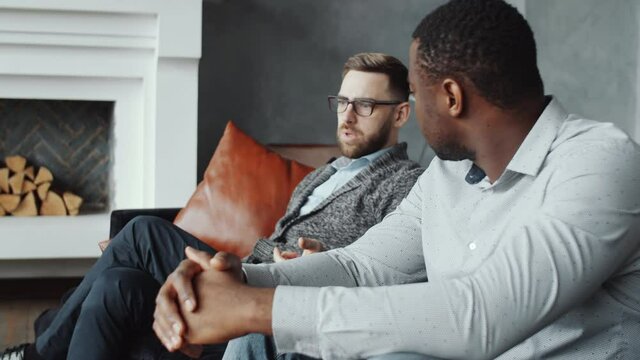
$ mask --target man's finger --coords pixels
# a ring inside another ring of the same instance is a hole
[[[276,247],[274,247],[273,254],[274,263],[275,262],[281,262],[286,260],[286,259],[282,257],[281,251]]]
[[[283,251],[282,253],[281,251],[281,256],[286,260],[288,260],[296,258],[300,256],[299,254],[293,251]]]
[[[159,323],[158,321],[154,321],[152,328],[154,331],[156,335],[163,345],[168,351],[173,351],[173,345],[167,336],[166,332]]]
[[[185,344],[184,346],[180,348],[180,351],[189,357],[193,359],[199,359],[203,351],[203,347],[201,345]]]
[[[197,305],[196,302],[196,298],[193,290],[192,281],[195,275],[202,272],[202,268],[196,263],[187,259],[188,260],[183,260],[173,273],[169,275],[172,287],[174,288],[179,300],[187,311],[194,311]]]
[[[162,320],[162,317],[157,317],[154,321],[152,328],[167,350],[172,352],[176,350],[182,346],[183,342],[182,338],[174,334],[174,333],[170,326],[166,322]]]
[[[166,337],[169,338],[176,335],[181,337],[184,333],[185,329],[185,325],[181,315],[178,306],[175,301],[176,296],[170,296],[168,289],[164,287],[160,289],[157,299],[156,297],[156,308],[154,314],[154,318],[160,325]]]
[[[210,269],[210,263],[212,256],[208,253],[203,251],[197,250],[189,246],[185,247],[185,254],[188,259],[193,261],[199,265],[204,269]]]
[[[230,253],[224,252],[217,252],[210,262],[211,267],[215,269],[220,271],[224,271],[235,268],[240,268],[241,266],[240,259],[236,256]]]
[[[179,311],[174,301],[172,300],[171,291],[168,287],[162,287],[156,300],[156,308],[154,314],[154,323],[153,328],[159,338],[168,350],[173,351],[179,348],[182,341],[182,335],[184,332],[185,327],[181,317],[178,312]]]
[[[295,252],[291,251],[281,251],[278,247],[274,248],[274,261],[276,262],[280,262],[288,260],[299,257],[299,256],[300,255]]]
[[[310,252],[321,252],[325,250],[324,244],[320,241],[315,239],[303,237],[298,238],[298,243],[299,247]]]

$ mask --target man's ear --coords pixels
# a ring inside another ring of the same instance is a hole
[[[445,97],[444,101],[446,102],[445,106],[449,116],[454,117],[460,117],[464,110],[463,101],[464,93],[463,88],[460,83],[456,80],[451,78],[445,78],[441,84],[441,88],[443,91]]]
[[[394,123],[394,127],[399,129],[400,128],[408,121],[410,115],[411,109],[409,102],[404,102],[400,104],[398,104],[396,109]]]

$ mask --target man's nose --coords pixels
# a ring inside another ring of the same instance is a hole
[[[354,123],[357,119],[355,111],[355,108],[353,103],[349,103],[343,113],[341,113],[343,122],[350,123]]]

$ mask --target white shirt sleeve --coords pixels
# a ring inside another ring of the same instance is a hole
[[[248,271],[248,278],[269,277],[272,284],[316,286],[335,284],[340,286],[317,288],[279,286],[276,291],[273,312],[273,328],[278,352],[297,352],[328,359],[362,357],[401,351],[416,352],[444,358],[475,359],[493,358],[522,341],[586,300],[621,266],[637,259],[640,209],[640,167],[626,164],[640,164],[639,153],[626,147],[619,149],[594,149],[588,161],[564,161],[545,189],[544,201],[523,226],[503,239],[489,258],[475,271],[461,276],[427,282],[421,244],[431,240],[424,236],[420,221],[422,198],[421,178],[397,210],[348,248],[263,268],[255,272]]]

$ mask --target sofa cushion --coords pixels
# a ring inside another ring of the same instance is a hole
[[[187,204],[176,217],[174,223],[217,250],[230,252],[242,257],[250,254],[257,239],[272,234],[277,221],[284,213],[292,192],[296,186],[313,168],[286,159],[267,149],[229,122],[200,183]]]

